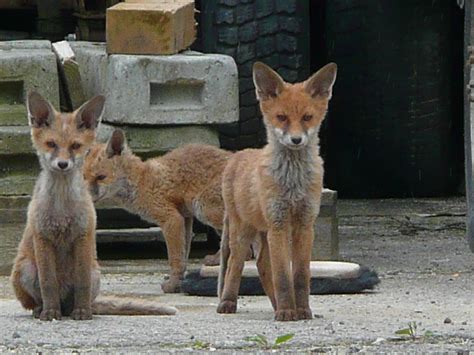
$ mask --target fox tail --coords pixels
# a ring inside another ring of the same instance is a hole
[[[170,306],[162,305],[152,301],[135,298],[111,296],[98,296],[92,304],[93,313],[99,315],[175,315],[177,312],[177,308]]]

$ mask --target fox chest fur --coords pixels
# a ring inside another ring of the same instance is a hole
[[[35,222],[35,226],[41,236],[52,241],[55,246],[62,248],[69,249],[75,240],[85,236],[90,225],[92,223],[89,211],[93,208],[92,203],[85,188],[80,174],[75,174],[71,176],[62,176],[43,172],[39,179],[35,188],[34,198],[30,207]]]
[[[314,218],[318,215],[322,189],[323,163],[318,153],[317,149],[310,147],[300,150],[290,150],[284,147],[274,146],[272,152],[272,158],[269,164],[264,167],[261,171],[263,183],[270,185],[269,193],[264,196],[262,210],[264,211],[267,222],[276,225],[286,225],[289,221],[304,225],[314,222]]]

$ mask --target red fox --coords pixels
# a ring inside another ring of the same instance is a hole
[[[222,190],[226,213],[221,245],[221,261],[218,291],[220,300],[217,313],[236,313],[237,298],[246,251],[256,235],[260,236],[260,248],[257,260],[257,265],[262,285],[274,308],[276,321],[289,321],[313,318],[309,304],[310,264],[313,239],[313,225],[319,212],[323,183],[323,162],[319,154],[319,128],[325,116],[332,93],[332,88],[336,78],[337,66],[333,63],[328,64],[302,83],[288,84],[274,71],[262,63],[256,62],[253,67],[253,78],[269,142],[262,150],[249,149],[233,154],[224,170]]]
[[[197,144],[185,145],[162,156],[143,161],[127,147],[124,131],[117,129],[113,133],[107,144],[96,144],[86,158],[84,176],[95,202],[107,197],[116,201],[132,212],[151,222],[160,225],[167,245],[169,263],[171,269],[170,278],[162,286],[164,292],[170,293],[179,292],[191,246],[193,217],[219,231],[222,227],[224,211],[221,190],[222,173],[231,153],[212,146]],[[208,255],[206,263],[210,264],[213,258]]]
[[[100,281],[100,272],[96,257],[96,247],[95,238],[96,216],[93,203],[83,178],[83,162],[85,154],[94,142],[96,131],[103,109],[105,100],[103,96],[96,96],[72,113],[58,113],[50,103],[35,92],[28,94],[27,105],[33,143],[38,155],[41,168],[28,209],[27,224],[14,263],[11,278],[16,296],[24,308],[33,310],[33,315],[41,320],[46,321],[68,316],[76,320],[92,319],[92,314],[158,314],[169,315],[177,313],[174,307],[160,306],[154,303],[131,299],[109,298],[98,298]]]

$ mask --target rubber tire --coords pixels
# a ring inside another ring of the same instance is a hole
[[[341,197],[403,197],[448,195],[456,192],[462,176],[463,149],[462,126],[462,13],[454,2],[441,0],[386,1],[374,0],[331,0],[326,2],[325,30],[326,36],[327,59],[338,64],[339,70],[327,122],[326,171],[327,186],[337,189]]]
[[[269,65],[280,73],[286,81],[293,82],[305,79],[309,73],[309,0],[197,0],[196,5],[199,11],[197,18],[198,24],[198,38],[193,48],[202,52],[227,54],[233,57],[238,65],[239,75],[239,83],[240,117],[238,122],[219,127],[221,146],[226,149],[235,150],[251,147],[259,147],[266,143],[266,136],[255,96],[255,90],[252,79],[252,66],[255,61],[259,60]]]

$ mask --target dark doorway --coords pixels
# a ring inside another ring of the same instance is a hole
[[[327,120],[322,128],[322,151],[325,158],[326,174],[326,186],[338,190],[343,197],[369,197],[434,196],[451,195],[460,191],[463,178],[463,97],[463,12],[454,1],[434,0],[405,0],[401,1],[381,0],[311,0],[311,68],[313,72],[326,62],[333,61],[339,65],[339,71]]]

